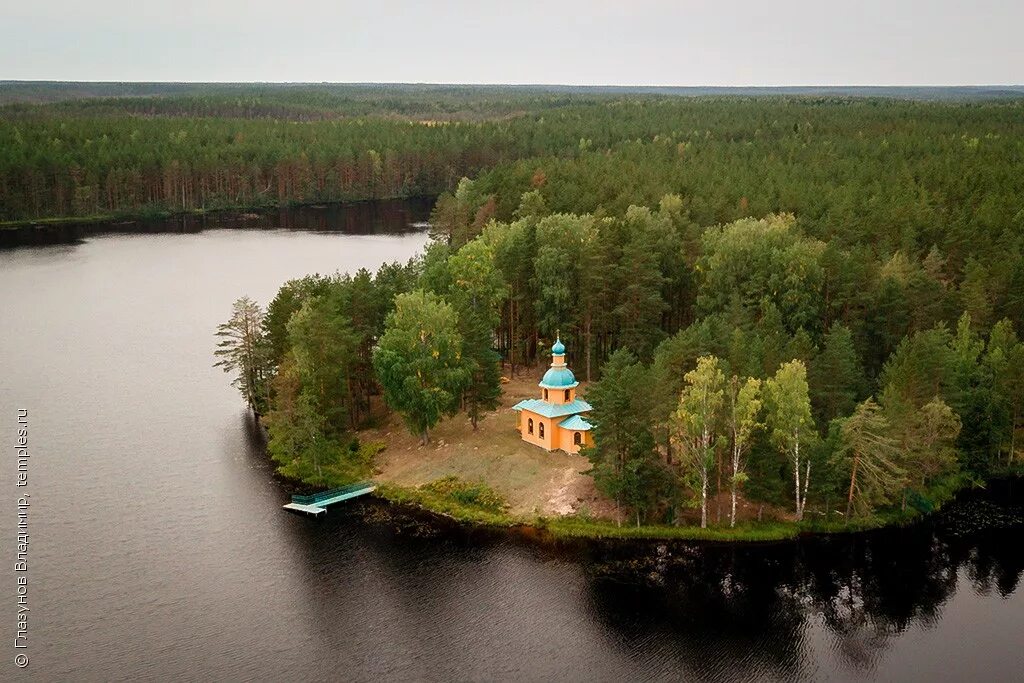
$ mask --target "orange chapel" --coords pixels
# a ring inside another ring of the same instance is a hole
[[[579,383],[565,361],[566,354],[565,346],[558,338],[552,348],[552,363],[539,384],[541,390],[540,399],[525,399],[512,407],[518,414],[517,428],[523,440],[549,451],[560,450],[576,454],[583,447],[593,445],[592,426],[582,415],[592,410],[590,403],[576,397],[576,389]]]

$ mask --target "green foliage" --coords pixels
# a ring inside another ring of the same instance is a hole
[[[427,484],[414,488],[383,484],[378,486],[377,494],[392,502],[422,508],[434,513],[448,517],[464,523],[510,526],[518,521],[507,513],[507,504],[501,494],[481,483],[469,483],[454,477],[446,477]]]
[[[857,406],[852,415],[841,420],[841,449],[836,453],[839,467],[846,465],[850,472],[846,517],[850,517],[853,509],[864,515],[880,505],[892,503],[904,487],[907,474],[899,463],[900,452],[895,441],[888,435],[889,423],[879,405],[870,398]]]
[[[654,450],[655,441],[648,422],[649,405],[647,395],[648,371],[634,356],[624,349],[614,352],[604,367],[602,378],[588,389],[587,398],[595,408],[587,417],[594,426],[594,446],[583,450],[593,466],[591,472],[598,489],[621,504],[625,504],[637,513],[637,525],[668,492],[668,476]]]
[[[1016,142],[1024,132],[1019,102],[946,104],[868,100],[509,96],[506,102],[454,92],[445,104],[413,91],[381,103],[359,90],[350,102],[318,91],[252,98],[243,116],[221,95],[153,100],[148,114],[140,101],[11,108],[0,119],[0,212],[9,217],[139,210],[142,196],[158,210],[440,192],[432,222],[436,240],[416,263],[349,275],[287,282],[266,311],[264,385],[273,373],[267,420],[276,452],[305,454],[295,466],[322,474],[368,416],[372,396],[379,390],[419,434],[461,405],[474,423],[497,404],[502,360],[511,374],[538,361],[558,329],[574,351],[574,370],[589,381],[596,441],[589,453],[597,486],[643,521],[668,518],[681,501],[741,485],[747,502],[782,504],[791,496],[799,519],[810,494],[823,517],[805,525],[832,525],[831,509],[848,494],[854,459],[870,470],[874,446],[895,447],[876,481],[862,468],[855,485],[856,526],[910,514],[903,507],[940,501],[960,482],[1018,463],[1024,418],[1024,350],[1013,329],[1024,324],[1024,169]],[[708,442],[673,438],[681,396],[693,391],[701,357],[715,356],[724,404],[707,416]],[[745,420],[738,417],[741,392],[761,380]],[[430,126],[398,120],[429,110]],[[396,115],[390,120],[348,117],[383,111]],[[411,306],[407,314],[391,313],[396,296]],[[899,492],[892,487],[897,469],[907,472]],[[299,119],[287,126],[271,120],[274,115]],[[173,115],[186,107],[200,122]]]
[[[811,462],[806,446],[814,441],[814,423],[811,410],[805,365],[800,361],[794,360],[782,365],[773,377],[765,382],[767,421],[771,428],[772,441],[789,458],[793,471],[795,510],[797,520],[802,520],[810,484]],[[806,449],[801,453],[802,445]]]
[[[361,444],[358,440],[330,435],[322,410],[310,396],[300,393],[287,408],[271,411],[264,420],[269,432],[268,451],[283,476],[316,486],[334,487],[365,479],[372,473],[373,457],[385,446],[378,442]]]
[[[462,354],[463,339],[458,331],[458,318],[451,306],[432,293],[417,290],[396,297],[394,311],[388,316],[386,328],[373,355],[373,364],[383,389],[387,404],[402,414],[411,430],[427,443],[429,429],[437,424],[442,415],[453,414],[457,410],[459,398],[470,378],[470,371]]]
[[[232,383],[239,390],[249,407],[257,416],[267,409],[269,382],[273,369],[267,337],[265,315],[260,306],[246,296],[233,303],[232,314],[228,321],[218,326],[216,335],[220,340],[214,353],[219,359],[215,365],[225,371],[236,373]]]
[[[762,381],[755,378],[748,378],[744,381],[734,374],[729,382],[727,389],[726,424],[731,446],[731,501],[730,526],[735,526],[737,489],[748,480],[748,476],[744,468],[744,459],[754,432],[764,426],[758,420],[763,404],[761,397]]]
[[[503,496],[485,484],[480,482],[474,483],[466,482],[455,476],[448,476],[431,482],[422,486],[420,490],[444,497],[448,497],[461,506],[494,513],[504,512],[508,506]]]
[[[455,253],[449,260],[449,271],[451,275],[451,287],[448,298],[458,314],[459,329],[463,339],[463,357],[468,365],[470,378],[464,392],[466,411],[474,428],[484,413],[498,408],[501,392],[499,354],[493,350],[493,332],[499,322],[498,306],[505,293],[505,285],[496,264],[493,247],[486,240],[473,240]]]
[[[351,427],[355,427],[355,417],[352,377],[359,339],[351,326],[350,319],[344,314],[336,298],[326,295],[307,300],[291,318],[287,326],[291,350],[304,395],[312,401],[326,421],[324,427],[333,434],[341,434]]]
[[[725,377],[715,356],[703,356],[697,360],[697,367],[685,375],[684,384],[674,418],[678,439],[681,444],[681,464],[686,472],[692,472],[696,480],[692,484],[699,492],[702,529],[707,527],[707,503],[709,484],[709,471],[714,463],[715,449],[725,393]]]
[[[288,281],[280,287],[277,294],[268,306],[266,318],[267,337],[271,348],[274,364],[280,363],[290,346],[287,326],[293,314],[297,312],[308,299],[326,294],[330,285],[329,279],[318,275],[310,275],[300,279]]]
[[[814,416],[819,425],[827,425],[831,420],[851,414],[862,391],[866,381],[858,359],[851,332],[847,327],[841,324],[836,324],[831,327],[825,337],[824,348],[809,364],[808,378],[814,411]]]
[[[743,219],[721,228],[708,230],[703,237],[702,256],[696,267],[702,280],[697,300],[697,312],[705,315],[727,310],[733,297],[737,297],[742,308],[747,311],[757,311],[767,300],[781,313],[783,324],[791,334],[800,328],[817,329],[822,317],[822,291],[824,273],[819,260],[825,247],[822,242],[800,236],[795,228],[795,218],[791,215],[776,215],[761,220]]]

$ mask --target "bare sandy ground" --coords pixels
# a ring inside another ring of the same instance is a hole
[[[389,415],[381,426],[359,432],[363,441],[380,440],[388,446],[378,457],[375,480],[409,486],[421,485],[445,476],[455,475],[465,480],[483,482],[502,493],[510,504],[510,512],[517,515],[567,515],[582,511],[596,517],[613,517],[614,505],[598,493],[590,476],[583,473],[590,469],[590,462],[584,457],[559,451],[549,452],[523,442],[515,428],[517,415],[510,407],[523,398],[538,397],[537,383],[543,372],[538,369],[528,369],[503,386],[501,405],[496,411],[487,414],[474,432],[468,419],[462,414],[442,421],[431,433],[431,443],[424,447],[409,431],[398,415]]]

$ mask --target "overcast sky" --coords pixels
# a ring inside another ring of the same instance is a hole
[[[698,0],[544,1],[522,0],[451,2],[268,0],[0,0],[0,79],[172,81],[276,81],[611,84],[687,85],[1018,84],[1024,82],[1024,7],[1023,0],[821,0],[711,1]]]

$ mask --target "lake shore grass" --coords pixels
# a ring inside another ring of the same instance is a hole
[[[883,528],[908,526],[922,519],[927,515],[911,508],[849,519],[807,520],[801,522],[781,520],[742,522],[735,527],[715,526],[704,528],[694,525],[639,525],[624,523],[620,525],[606,519],[595,519],[581,514],[556,517],[524,516],[509,513],[506,506],[502,509],[483,509],[436,490],[429,485],[414,487],[380,483],[374,495],[387,503],[415,509],[425,514],[469,527],[500,529],[522,529],[531,531],[530,536],[558,540],[669,540],[723,542],[774,542],[792,540],[804,535],[834,535],[860,532]],[[480,486],[473,483],[463,482],[464,486]]]
[[[444,419],[431,431],[431,442],[423,446],[395,414],[383,412],[374,427],[359,431],[360,441],[381,444],[373,464],[374,497],[390,505],[409,509],[441,523],[512,532],[540,540],[602,540],[699,541],[733,543],[786,541],[809,535],[838,535],[913,524],[950,501],[959,491],[972,486],[984,486],[984,482],[955,475],[936,483],[928,493],[928,504],[915,507],[910,499],[897,507],[847,519],[838,511],[827,516],[812,509],[804,520],[795,521],[787,510],[742,499],[735,528],[722,521],[701,529],[691,511],[687,511],[682,524],[638,524],[626,516],[619,518],[613,502],[598,493],[588,472],[590,465],[585,457],[558,452],[548,452],[523,442],[514,427],[515,419],[510,407],[519,399],[535,393],[535,371],[526,368],[517,378],[505,381],[500,407],[473,429],[463,415]]]

